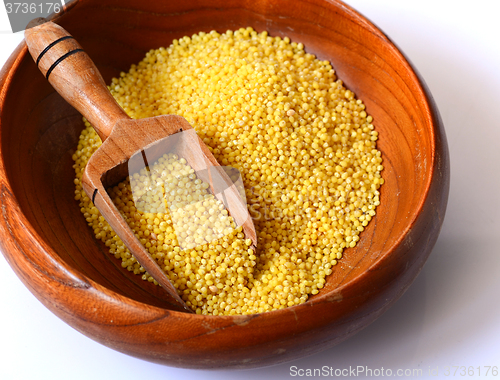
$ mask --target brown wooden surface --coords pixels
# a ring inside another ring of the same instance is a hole
[[[119,351],[155,362],[191,368],[247,368],[268,365],[308,355],[341,342],[372,322],[405,292],[423,266],[437,238],[445,213],[449,183],[449,161],[445,134],[435,105],[425,85],[405,58],[382,32],[347,6],[337,1],[312,0],[307,2],[230,0],[226,1],[193,0],[182,2],[115,0],[109,1],[82,0],[71,2],[66,13],[55,20],[73,33],[96,63],[106,82],[141,59],[148,49],[168,45],[173,38],[213,29],[221,31],[249,26],[304,43],[306,50],[331,61],[339,76],[365,103],[379,133],[378,147],[382,151],[385,183],[381,189],[381,204],[374,219],[363,233],[357,247],[347,250],[320,293],[303,305],[259,315],[230,317],[200,316],[174,311],[170,302],[150,284],[118,269],[116,261],[103,253],[104,247],[94,240],[73,199],[71,159],[82,126],[77,113],[56,95],[37,70],[23,44],[16,50],[0,75],[0,156],[1,248],[10,264],[29,289],[51,310],[69,324],[93,339]]]

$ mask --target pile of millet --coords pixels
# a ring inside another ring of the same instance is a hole
[[[320,60],[305,51],[303,45],[246,28],[220,34],[214,31],[174,40],[169,47],[149,51],[141,62],[111,81],[110,91],[129,116],[136,119],[165,114],[176,114],[185,117],[221,164],[239,169],[244,183],[248,207],[257,231],[258,247],[256,252],[252,251],[240,227],[225,213],[227,232],[212,242],[201,241],[183,248],[170,213],[146,213],[137,208],[132,195],[130,177],[110,190],[111,197],[141,242],[165,271],[183,299],[198,314],[227,315],[260,313],[304,303],[310,295],[317,294],[346,248],[355,246],[360,234],[371,220],[380,201],[379,187],[383,184],[381,152],[376,149],[377,134],[361,100],[343,86],[329,62]],[[88,159],[101,144],[101,140],[87,121],[74,156],[76,177],[75,199],[80,202],[81,211],[98,239],[102,240],[116,258],[122,260],[122,266],[148,281],[156,283],[135,259],[99,213],[82,189],[81,178]],[[198,185],[202,199],[212,202],[201,211],[194,207],[192,212],[206,218],[210,208],[224,210],[208,192],[207,185],[195,176],[188,177],[191,188]],[[169,163],[188,166],[181,157],[168,156]]]

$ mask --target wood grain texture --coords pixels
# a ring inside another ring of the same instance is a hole
[[[445,134],[437,109],[425,84],[405,57],[380,30],[349,7],[336,0],[287,1],[283,0],[227,1],[192,0],[181,2],[117,0],[82,0],[69,3],[67,12],[55,20],[69,29],[96,63],[106,82],[141,59],[149,49],[168,45],[172,39],[214,29],[221,31],[248,26],[304,43],[306,50],[332,62],[338,75],[365,103],[379,134],[378,148],[382,151],[385,184],[381,187],[381,205],[356,247],[346,250],[323,290],[303,305],[264,314],[232,317],[210,317],[177,312],[165,297],[134,276],[116,269],[117,263],[103,254],[103,247],[94,240],[73,199],[71,157],[82,126],[77,113],[63,102],[39,73],[23,44],[14,53],[0,75],[0,199],[1,203],[0,228],[2,251],[13,268],[29,289],[51,310],[69,324],[93,339],[119,351],[154,362],[189,368],[248,368],[269,365],[305,356],[339,343],[371,323],[402,295],[421,270],[438,236],[446,208],[449,185],[449,159]]]

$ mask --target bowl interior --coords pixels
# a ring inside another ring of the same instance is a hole
[[[250,2],[246,1],[146,2],[115,0],[104,3],[94,0],[70,2],[69,11],[56,20],[75,36],[99,68],[106,82],[142,59],[147,50],[168,45],[173,39],[202,31],[235,29],[250,26],[259,31],[267,30],[271,35],[286,36],[305,45],[307,51],[331,62],[339,77],[365,103],[379,134],[378,149],[382,151],[385,183],[381,189],[381,204],[377,209],[377,214],[363,233],[357,246],[347,250],[317,298],[343,286],[377,265],[408,230],[424,199],[429,185],[433,154],[433,138],[428,109],[421,105],[426,103],[420,84],[407,62],[382,34],[341,3],[323,7],[319,1],[308,7],[294,7],[284,0]],[[75,271],[113,291],[144,303],[170,309],[171,305],[161,289],[126,271],[93,236],[79,210],[78,203],[74,198],[72,159],[83,124],[80,115],[56,94],[37,68],[25,50],[11,81],[3,107],[1,149],[9,182],[31,229],[51,248],[50,254],[56,255]]]

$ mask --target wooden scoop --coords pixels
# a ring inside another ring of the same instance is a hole
[[[108,90],[102,77],[92,61],[73,37],[57,24],[36,18],[29,26],[36,25],[25,30],[25,37],[30,53],[41,71],[59,94],[82,114],[92,125],[104,143],[93,155],[88,162],[82,180],[83,188],[94,204],[138,261],[157,282],[186,310],[191,312],[163,271],[145,249],[129,227],[108,195],[105,189],[118,183],[128,175],[128,163],[131,157],[142,154],[146,166],[152,154],[159,158],[162,154],[160,143],[170,136],[187,131],[192,133],[184,133],[174,146],[169,146],[181,157],[185,158],[187,162],[196,172],[205,173],[202,179],[209,183],[215,196],[224,201],[226,208],[237,224],[242,226],[246,238],[252,240],[254,250],[257,245],[255,228],[246,206],[234,185],[203,142],[196,134],[190,124],[182,117],[174,115],[161,116],[137,120],[131,119],[117,103]],[[223,180],[227,185],[223,195],[214,189],[214,183]],[[148,149],[147,161],[144,152]]]

